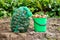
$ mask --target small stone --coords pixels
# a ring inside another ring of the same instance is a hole
[[[31,35],[35,33],[34,31],[28,33],[31,34]]]
[[[37,40],[41,40],[39,39],[34,39]]]
[[[47,32],[46,34],[46,38],[55,38],[57,36],[53,33]]]

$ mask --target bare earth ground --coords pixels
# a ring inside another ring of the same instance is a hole
[[[33,28],[34,24],[33,26],[33,20],[31,18],[30,25],[28,31],[29,32],[23,33],[17,33],[11,32],[10,25],[10,18],[3,18],[5,19],[1,19],[0,22],[0,40],[60,40],[60,19],[53,18],[49,18],[47,22],[47,31],[44,33],[40,33],[34,32]]]

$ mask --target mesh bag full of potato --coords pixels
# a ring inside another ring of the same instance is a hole
[[[28,18],[32,16],[32,12],[26,7],[22,6],[24,7],[20,7],[14,10],[13,11],[13,15],[11,21],[11,30],[14,32],[26,32],[29,26],[30,18]]]

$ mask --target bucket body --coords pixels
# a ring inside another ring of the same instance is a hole
[[[47,27],[47,18],[33,18],[34,22],[34,28],[35,32],[46,32],[47,29],[46,25]]]

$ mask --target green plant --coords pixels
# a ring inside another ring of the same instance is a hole
[[[4,10],[3,11],[3,12],[6,11],[6,13],[7,11],[6,16],[12,16],[13,15],[12,11],[13,13],[13,8],[17,8],[21,6],[26,6],[30,9],[33,14],[35,14],[37,12],[44,11],[44,13],[49,12],[50,12],[49,16],[52,14],[59,17],[60,15],[60,0],[0,0],[0,9],[3,9],[1,10],[0,11]],[[5,15],[6,14],[2,13],[3,14]],[[51,13],[52,12],[54,13]],[[56,13],[56,14],[55,15],[55,13]],[[2,16],[3,16],[4,15],[2,15]]]

